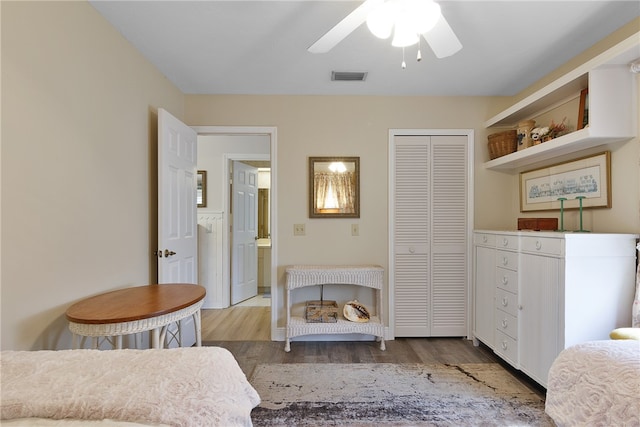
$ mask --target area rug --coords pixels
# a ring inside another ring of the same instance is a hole
[[[250,381],[261,397],[262,403],[252,411],[252,420],[255,426],[472,426],[554,426],[553,422],[544,412],[544,400],[497,363],[440,365],[407,364],[263,364],[256,366]]]

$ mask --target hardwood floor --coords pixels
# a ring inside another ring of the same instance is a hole
[[[250,378],[257,364],[276,363],[421,363],[426,364],[499,363],[544,398],[544,389],[524,375],[513,369],[496,356],[490,349],[482,345],[474,347],[472,341],[462,338],[399,338],[386,342],[386,351],[380,350],[379,343],[372,341],[292,341],[290,353],[284,352],[284,342],[270,341],[270,307],[235,306],[227,309],[217,310],[208,309],[202,310],[202,338],[204,346],[219,346],[227,349],[233,354],[244,373]]]
[[[201,313],[202,319],[202,341],[271,341],[271,328],[270,307],[242,306],[234,306],[226,309],[203,309]]]
[[[485,347],[474,347],[470,340],[459,338],[401,338],[387,342],[387,347],[385,351],[380,350],[378,343],[371,341],[295,341],[291,343],[291,351],[287,353],[284,349],[284,342],[260,341],[204,341],[203,345],[213,345],[225,348],[233,353],[244,372],[249,376],[257,364],[264,363],[417,363],[432,364],[441,363],[445,364],[468,363],[494,363],[498,359]]]

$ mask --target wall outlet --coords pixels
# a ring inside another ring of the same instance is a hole
[[[351,235],[354,236],[359,236],[359,225],[357,224],[351,224]]]
[[[304,236],[305,234],[305,224],[294,224],[294,236]]]

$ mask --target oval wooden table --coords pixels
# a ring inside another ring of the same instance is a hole
[[[122,336],[151,330],[151,348],[162,348],[166,335],[168,325],[193,315],[196,334],[196,345],[201,347],[201,315],[200,311],[206,292],[203,286],[191,284],[154,284],[117,290],[87,298],[76,303],[67,309],[66,314],[70,330],[73,334],[73,347],[77,348],[77,336],[92,337],[97,341],[101,336],[110,340],[115,336],[114,348],[122,348]]]

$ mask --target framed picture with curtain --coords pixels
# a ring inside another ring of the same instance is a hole
[[[334,217],[345,218],[360,218],[360,199],[359,195],[360,185],[359,174],[360,164],[359,157],[309,157],[309,218],[330,218]]]

